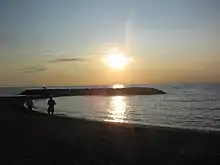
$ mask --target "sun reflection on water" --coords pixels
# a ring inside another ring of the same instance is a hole
[[[128,107],[127,103],[126,98],[125,96],[113,96],[111,99],[110,103],[110,107],[108,111],[109,111],[109,118],[111,119],[106,119],[105,121],[115,122],[119,122],[123,123],[128,121],[126,119],[127,117],[127,105]]]

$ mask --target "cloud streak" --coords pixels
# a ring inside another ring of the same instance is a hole
[[[61,58],[50,61],[52,63],[68,62],[82,62],[87,61],[90,59],[76,57],[72,57],[70,58]]]
[[[27,66],[29,67],[25,67],[19,70],[22,72],[28,74],[33,73],[42,72],[47,70],[48,69],[42,66]]]

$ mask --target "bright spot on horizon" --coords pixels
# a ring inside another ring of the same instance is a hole
[[[119,89],[117,88],[121,89],[119,88],[124,88],[124,85],[122,84],[115,84],[111,87],[114,89]]]
[[[125,68],[132,60],[133,59],[124,55],[126,54],[120,53],[113,53],[115,54],[110,54],[106,56],[103,60],[104,64],[105,64],[111,68],[112,69],[116,69],[120,70]]]

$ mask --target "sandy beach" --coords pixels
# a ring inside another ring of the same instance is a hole
[[[178,129],[157,127],[144,127],[127,124],[98,122],[57,116],[50,116],[36,112],[30,112],[23,108],[17,108],[6,105],[1,101],[1,109],[0,122],[1,134],[0,138],[1,158],[1,164],[21,165],[28,164],[44,165],[49,164],[90,165],[92,164],[97,165],[101,164],[105,165],[134,164],[144,165],[149,164],[177,164],[182,165],[197,164],[201,165],[204,164],[211,165],[220,163],[220,132],[214,132]]]

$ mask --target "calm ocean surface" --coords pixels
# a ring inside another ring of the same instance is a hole
[[[206,85],[204,84],[200,85],[145,85],[149,87],[153,87],[164,90],[168,94],[162,95],[130,96],[83,96],[63,97],[55,98],[56,103],[55,112],[59,115],[65,115],[71,117],[86,118],[86,119],[111,122],[119,122],[132,123],[144,125],[162,126],[186,128],[216,130],[220,131],[220,85]],[[1,95],[8,94],[14,94],[19,92],[25,88],[0,88]],[[35,104],[38,111],[46,113],[46,104],[47,100],[36,100]]]

